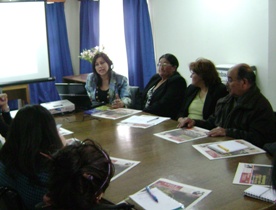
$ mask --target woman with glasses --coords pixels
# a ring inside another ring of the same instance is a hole
[[[28,210],[34,210],[36,204],[42,201],[43,196],[47,191],[46,187],[48,178],[48,160],[40,153],[44,153],[48,154],[62,148],[63,147],[63,143],[57,129],[55,121],[50,112],[45,108],[39,105],[27,105],[20,109],[17,113],[11,124],[6,141],[0,151],[0,186],[6,186],[15,189],[22,199]]]
[[[59,210],[101,210],[113,209],[122,210],[130,210],[133,206],[126,204],[115,205],[108,201],[103,199],[103,195],[106,190],[107,189],[114,174],[114,166],[109,156],[105,150],[103,150],[101,146],[94,141],[89,139],[87,139],[82,142],[80,141],[65,147],[53,155],[48,157],[50,160],[50,173],[48,189],[49,191],[44,197],[44,202],[38,205],[37,207],[44,206],[40,209]]]
[[[157,65],[158,73],[152,77],[146,86],[142,94],[142,110],[149,113],[161,116],[168,117],[172,119],[176,119],[177,114],[179,110],[181,103],[184,97],[185,90],[187,85],[185,80],[177,71],[179,64],[178,60],[174,55],[170,54],[165,54],[160,57]]]
[[[215,66],[211,60],[200,58],[193,62],[190,63],[189,68],[191,72],[192,84],[187,87],[185,95],[185,100],[184,100],[180,111],[178,114],[178,121],[180,126],[186,116],[192,119],[196,119],[205,120],[215,111],[215,107],[218,99],[222,98],[228,94],[226,87],[221,81]]]
[[[129,87],[127,78],[121,75],[116,73],[112,70],[113,68],[113,63],[110,59],[106,54],[102,52],[98,52],[94,57],[92,63],[93,72],[88,75],[85,87],[90,98],[92,102],[92,104],[98,102],[102,102],[106,104],[111,104],[113,108],[119,108],[128,107],[131,103]]]

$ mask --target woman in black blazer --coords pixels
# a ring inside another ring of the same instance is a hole
[[[161,116],[168,117],[176,120],[177,114],[179,111],[181,103],[183,100],[185,92],[187,85],[185,80],[177,71],[179,64],[178,60],[174,55],[170,54],[165,54],[160,57],[157,65],[158,69],[158,74],[154,75],[150,80],[142,93],[142,111]]]
[[[227,95],[228,93],[225,85],[222,83],[214,64],[209,60],[203,58],[199,58],[194,62],[190,63],[189,67],[191,72],[192,83],[186,90],[184,100],[179,113],[178,114],[178,122],[181,123],[185,117],[189,117],[193,119],[201,119],[205,120],[215,111],[215,107],[218,99],[219,99]]]

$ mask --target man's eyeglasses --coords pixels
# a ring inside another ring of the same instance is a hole
[[[157,67],[162,67],[173,66],[171,64],[167,63],[157,63]]]

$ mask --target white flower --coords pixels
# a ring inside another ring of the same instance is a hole
[[[80,54],[79,58],[87,61],[91,63],[92,63],[94,56],[99,53],[104,51],[104,47],[102,45],[101,50],[99,46],[96,46],[96,47],[89,49],[84,49]]]

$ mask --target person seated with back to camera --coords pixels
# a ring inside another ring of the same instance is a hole
[[[85,87],[93,105],[94,101],[100,102],[104,102],[107,104],[111,104],[112,108],[120,108],[127,107],[131,104],[131,100],[129,87],[127,78],[119,74],[112,70],[113,68],[113,63],[110,59],[106,54],[102,52],[98,52],[93,58],[92,65],[93,72],[88,75]]]
[[[1,95],[0,93],[0,107],[1,111],[0,128],[0,133],[5,139],[6,137],[9,129],[10,123],[11,125],[12,119],[10,114],[10,110],[8,104],[8,95],[6,93],[2,93]]]
[[[229,94],[226,96],[218,100],[214,113],[206,120],[195,120],[187,117],[178,124],[179,128],[185,126],[189,128],[196,126],[209,129],[208,135],[212,137],[223,136],[227,136],[236,139],[243,139],[261,148],[267,143],[274,142],[275,140],[274,114],[270,103],[260,91],[256,84],[256,75],[248,64],[241,63],[234,66],[227,71],[227,87]]]
[[[48,188],[48,192],[44,197],[44,202],[37,205],[37,209],[62,210],[105,210],[109,209],[126,210],[130,210],[133,206],[125,203],[116,205],[102,198],[104,193],[108,187],[114,174],[114,166],[108,154],[99,144],[92,140],[87,139],[82,142],[78,141],[71,145],[65,147],[54,154],[47,157],[50,159],[50,174]]]
[[[186,116],[193,119],[204,120],[208,119],[209,116],[214,113],[216,104],[219,99],[227,95],[228,93],[225,85],[222,83],[215,66],[211,60],[200,58],[195,61],[189,64],[189,68],[191,72],[192,84],[188,86],[186,90],[184,100],[179,113],[178,114],[178,122],[182,122]]]
[[[59,136],[55,121],[50,112],[45,108],[39,105],[28,105],[19,109],[12,122],[7,136],[6,141],[0,151],[0,186],[6,186],[12,188],[18,192],[28,210],[34,210],[36,204],[42,201],[44,195],[47,191],[46,185],[48,178],[48,170],[47,159],[39,153],[46,153],[53,152],[62,148],[65,143],[61,141],[64,140]]]
[[[187,85],[185,80],[180,74],[177,70],[179,65],[177,58],[173,55],[168,53],[161,56],[157,65],[158,69],[158,73],[153,76],[148,83],[142,92],[141,97],[141,109],[146,112],[160,116],[169,117],[172,119],[176,120],[177,114],[179,111],[185,92]]]

